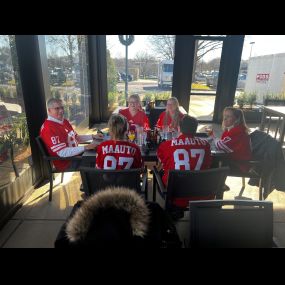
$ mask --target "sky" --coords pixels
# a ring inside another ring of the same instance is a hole
[[[251,57],[279,53],[285,53],[285,35],[246,35],[245,37],[243,50],[242,55],[242,60],[248,60],[250,56],[250,51],[252,47]],[[133,43],[128,47],[128,58],[134,58],[137,52],[147,52],[151,55],[151,49],[149,44],[147,40],[147,35],[135,35],[135,39]],[[107,45],[111,52],[111,56],[119,58],[125,57],[125,46],[120,43],[117,35],[111,35],[107,37]],[[208,61],[216,57],[220,57],[221,51],[213,52],[206,57],[205,56],[205,61]],[[249,43],[253,42],[253,44]]]

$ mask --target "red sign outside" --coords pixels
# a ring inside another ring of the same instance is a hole
[[[256,82],[259,83],[267,83],[267,82],[269,79],[269,73],[260,73],[262,74],[257,74],[256,77]]]

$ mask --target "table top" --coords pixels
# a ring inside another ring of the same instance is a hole
[[[143,160],[146,161],[152,161],[156,162],[158,160],[157,157],[157,146],[156,148],[148,149],[145,147],[140,147],[141,152]],[[211,150],[211,156],[216,157],[224,157],[228,154],[220,150],[216,150],[211,144],[212,149]],[[82,156],[85,157],[96,157],[96,151],[94,150],[85,150]]]
[[[268,111],[273,112],[282,116],[285,116],[285,106],[265,106],[263,107],[265,111]]]
[[[119,113],[119,110],[126,108],[125,106],[118,106],[113,112],[114,114]],[[186,110],[181,106],[179,106],[179,109],[182,114],[187,114]],[[160,110],[164,110],[167,108],[163,107],[154,107],[154,109]],[[145,107],[142,108],[145,109]]]

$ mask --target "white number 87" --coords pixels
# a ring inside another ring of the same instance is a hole
[[[106,156],[104,159],[104,164],[103,168],[106,169],[111,169],[113,170],[117,168],[117,161],[115,157],[111,156]],[[125,162],[126,164],[124,168],[125,169],[130,169],[131,165],[132,166],[134,158],[132,157],[119,157],[118,165],[123,166]],[[108,165],[108,161],[111,165],[109,167]]]
[[[200,170],[204,159],[205,151],[204,149],[192,149],[188,151],[184,149],[178,149],[174,151],[173,156],[174,154],[175,169],[177,170],[181,170],[181,166],[184,166],[185,171],[186,170],[190,170],[190,158],[191,157],[197,157],[197,155],[199,156],[198,160],[194,169],[195,170]],[[189,158],[189,153],[190,155],[190,156]],[[180,159],[179,157],[180,155]]]

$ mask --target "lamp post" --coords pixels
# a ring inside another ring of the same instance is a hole
[[[119,35],[119,40],[121,43],[121,44],[125,45],[126,53],[125,59],[126,65],[126,70],[125,75],[126,73],[125,84],[125,93],[126,105],[127,107],[128,95],[128,46],[133,43],[134,39],[134,35]]]
[[[255,44],[255,42],[250,42],[250,44],[251,46],[249,60],[251,57],[253,44]]]

